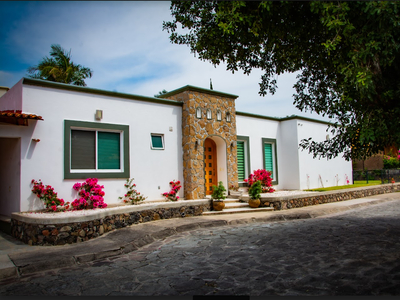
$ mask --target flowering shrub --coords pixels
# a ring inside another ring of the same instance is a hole
[[[97,185],[99,179],[93,178],[89,178],[83,183],[75,183],[73,187],[74,190],[78,191],[79,199],[75,199],[71,204],[75,210],[78,210],[94,208],[106,208],[108,204],[104,203],[104,197],[105,194],[103,190],[104,186]]]
[[[127,179],[125,184],[124,185],[128,190],[128,192],[123,196],[125,197],[119,197],[119,199],[124,199],[122,200],[126,203],[131,202],[131,204],[138,204],[139,201],[142,201],[146,199],[147,197],[142,196],[136,189],[134,189],[136,186],[137,185],[133,183],[134,178],[130,179]]]
[[[385,169],[395,169],[400,167],[400,155],[399,155],[396,157],[387,156],[385,155],[383,159],[384,170]]]
[[[172,201],[176,201],[179,199],[179,195],[178,197],[177,194],[181,188],[180,181],[176,181],[174,180],[170,182],[171,188],[170,192],[161,194],[168,199]]]
[[[272,188],[272,179],[271,177],[272,173],[263,169],[258,169],[253,172],[253,174],[250,174],[248,179],[243,180],[248,183],[249,187],[251,187],[255,182],[259,181],[261,182],[262,190],[263,193],[271,193],[275,191],[276,190]]]
[[[32,180],[31,183],[33,186],[32,192],[37,195],[37,197],[44,201],[47,210],[57,211],[69,209],[69,202],[65,203],[63,199],[59,199],[56,192],[54,192],[54,188],[49,185],[44,186],[40,179],[38,180],[40,181]]]

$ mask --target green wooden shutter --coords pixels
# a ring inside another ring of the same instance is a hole
[[[71,130],[71,169],[88,169],[92,170],[95,169],[95,136],[96,132],[94,131]]]
[[[98,132],[98,169],[120,169],[120,133],[106,132]]]
[[[266,143],[264,145],[264,157],[265,161],[264,162],[264,166],[265,170],[273,172],[271,177],[274,178],[273,161],[273,155],[272,148],[272,144]]]
[[[242,141],[237,141],[237,162],[238,174],[238,178],[239,182],[243,182],[245,178],[245,163],[244,146],[244,142]]]
[[[161,149],[165,148],[163,146],[162,136],[160,135],[153,135],[151,136],[152,144],[152,148],[157,148]]]

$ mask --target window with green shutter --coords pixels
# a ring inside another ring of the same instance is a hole
[[[239,185],[242,186],[244,181],[248,176],[249,174],[250,164],[250,160],[249,153],[250,155],[249,146],[249,137],[243,136],[237,136],[237,143],[236,141],[237,149],[237,159],[238,179]]]
[[[274,173],[273,166],[273,159],[272,148],[272,144],[266,143],[264,145],[264,169],[272,172],[272,174]]]
[[[271,171],[272,173],[273,184],[278,184],[278,177],[276,149],[276,140],[274,139],[268,139],[264,138],[262,139],[263,151],[263,159],[264,169],[268,171]]]
[[[85,178],[89,177],[104,178],[129,178],[129,126],[125,125],[119,125],[65,120],[64,154],[64,178]]]
[[[164,136],[161,134],[151,134],[151,148],[157,150],[163,150],[164,148]]]
[[[245,174],[245,159],[244,146],[244,142],[242,141],[237,141],[237,160],[238,176],[238,180],[239,182],[243,182],[246,177]]]
[[[120,161],[120,133],[108,132],[97,132],[98,136],[98,169],[120,169],[121,164]]]

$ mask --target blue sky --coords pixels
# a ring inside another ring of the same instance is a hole
[[[222,65],[215,67],[210,63],[201,61],[192,54],[187,46],[170,44],[168,32],[162,30],[163,21],[172,20],[169,1],[86,1],[33,1],[19,2],[15,1],[5,2],[0,1],[0,86],[11,87],[23,77],[27,76],[27,68],[36,64],[44,57],[49,55],[51,44],[59,44],[66,50],[71,50],[72,61],[94,70],[92,78],[85,80],[88,87],[147,96],[152,96],[164,89],[169,91],[188,85],[209,88],[211,77],[214,90],[237,95],[236,109],[240,111],[275,117],[283,117],[294,114],[319,119],[324,119],[316,114],[301,112],[293,105],[295,74],[284,74],[278,77],[278,89],[275,95],[258,96],[260,78],[263,72],[255,70],[248,76],[240,71],[233,74]]]

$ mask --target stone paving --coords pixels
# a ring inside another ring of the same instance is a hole
[[[67,295],[71,296],[98,295],[170,296],[193,295],[244,295],[257,296],[282,295],[400,295],[400,207],[392,201],[367,207],[310,219],[294,220],[281,222],[261,223],[202,229],[180,233],[127,254],[86,263],[72,267],[33,274],[0,282],[0,295],[50,295],[54,296]]]

